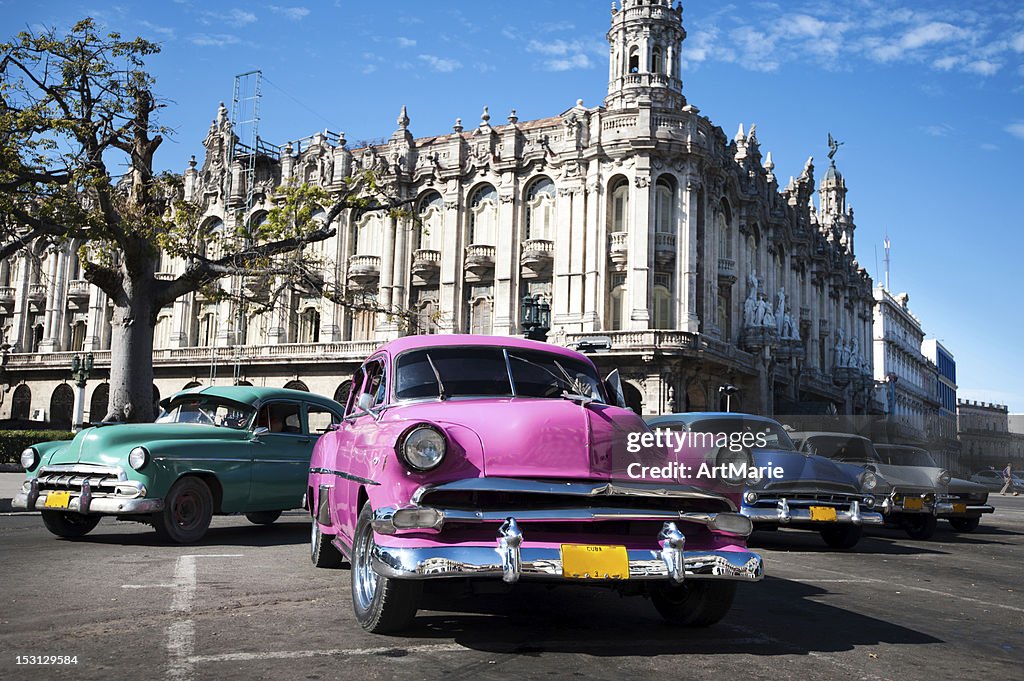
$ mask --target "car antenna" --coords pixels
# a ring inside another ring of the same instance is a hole
[[[443,401],[447,399],[448,395],[439,371],[432,359],[429,353],[426,353],[426,358],[435,376],[438,387],[438,396],[439,400]]]

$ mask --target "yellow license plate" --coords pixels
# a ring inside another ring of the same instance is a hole
[[[966,504],[960,503],[953,503],[953,512],[959,514],[967,513],[966,512],[967,509]]]
[[[812,521],[835,522],[837,521],[836,509],[832,507],[812,506],[809,508]]]
[[[561,547],[563,577],[581,579],[629,579],[629,565],[627,552],[625,546],[578,545],[564,544]]]
[[[903,506],[904,510],[919,510],[923,509],[923,501],[921,498],[909,497],[905,497]]]
[[[44,504],[44,508],[58,508],[65,509],[69,506],[70,498],[70,492],[51,492],[47,494]]]

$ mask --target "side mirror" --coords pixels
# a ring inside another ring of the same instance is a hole
[[[604,382],[606,391],[614,404],[622,409],[627,407],[618,370],[614,369],[605,379]]]
[[[335,423],[331,422],[324,430],[324,432],[330,432],[337,431],[340,427],[340,423]]]
[[[356,411],[357,411],[364,415],[374,416],[373,412],[369,409],[373,406],[373,395],[369,393],[365,392],[360,394],[356,402],[355,407]]]
[[[270,432],[269,428],[260,426],[253,430],[252,434],[251,439],[259,439],[261,436]]]

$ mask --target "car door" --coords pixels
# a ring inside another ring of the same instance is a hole
[[[291,400],[273,400],[262,404],[257,415],[258,430],[252,444],[253,462],[248,511],[298,508],[305,492],[313,438],[306,431],[303,421],[303,403]]]
[[[382,427],[377,423],[376,414],[385,403],[386,389],[386,372],[384,358],[379,356],[370,359],[362,366],[360,380],[353,384],[353,393],[348,403],[344,426],[348,444],[345,457],[346,461],[343,471],[348,477],[346,504],[352,512],[343,515],[341,529],[347,537],[353,536],[355,520],[360,509],[356,508],[358,501],[359,480],[373,479],[375,462]],[[370,414],[360,407],[361,400],[368,407]]]

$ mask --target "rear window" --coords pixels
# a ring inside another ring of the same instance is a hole
[[[816,436],[807,439],[805,449],[810,453],[822,456],[842,462],[855,463],[862,463],[867,462],[878,463],[882,462],[870,441],[859,438],[851,438],[840,436]]]
[[[876,451],[884,462],[891,465],[926,467],[938,467],[928,451],[922,449],[908,448],[910,449],[878,447]]]

